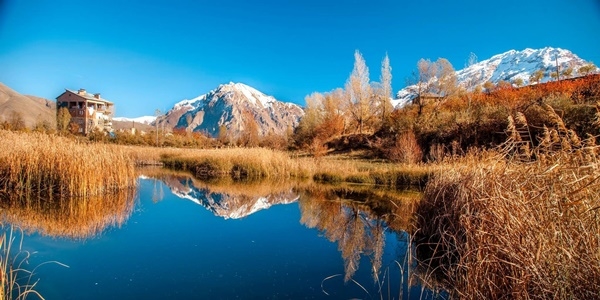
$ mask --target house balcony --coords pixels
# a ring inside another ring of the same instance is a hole
[[[112,111],[107,109],[103,110],[95,110],[91,111],[87,109],[75,108],[70,108],[69,111],[72,117],[79,117],[81,118],[85,117],[89,118],[93,117],[94,111],[98,116],[98,114],[102,114],[110,116],[112,116],[113,112]]]

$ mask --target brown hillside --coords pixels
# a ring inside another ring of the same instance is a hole
[[[14,113],[20,114],[20,115],[24,122],[26,127],[32,128],[37,124],[46,121],[53,127],[55,127],[56,119],[55,121],[56,109],[55,102],[53,101],[38,97],[22,95],[8,87],[2,83],[0,83],[0,122],[10,120]]]

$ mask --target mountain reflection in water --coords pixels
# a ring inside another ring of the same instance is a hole
[[[230,181],[206,182],[198,180],[187,174],[160,170],[144,170],[137,193],[131,190],[120,195],[60,203],[46,201],[36,206],[14,200],[2,202],[2,223],[19,225],[29,234],[24,238],[25,248],[40,252],[44,257],[31,259],[33,264],[53,260],[66,264],[71,268],[41,268],[36,272],[41,279],[38,289],[46,299],[103,299],[116,296],[121,299],[142,298],[147,299],[184,298],[299,299],[377,298],[390,299],[432,299],[440,296],[424,289],[409,275],[411,265],[410,222],[414,201],[420,197],[420,193],[376,190],[367,187],[322,186],[304,182],[258,182],[242,183]]]
[[[330,241],[336,243],[343,259],[345,272],[344,281],[350,280],[359,267],[361,256],[369,257],[373,279],[378,280],[381,276],[382,257],[385,243],[385,230],[404,231],[410,230],[410,223],[415,201],[422,195],[417,191],[409,191],[375,190],[370,187],[328,186],[319,186],[294,182],[267,182],[237,183],[233,182],[209,183],[199,181],[184,173],[157,176],[171,189],[173,194],[181,198],[190,200],[204,207],[215,215],[228,219],[238,219],[246,217],[258,211],[277,205],[298,202],[301,214],[300,223],[309,228],[315,228]]]

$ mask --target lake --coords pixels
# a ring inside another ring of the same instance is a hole
[[[432,299],[445,297],[422,288],[408,277],[412,270],[409,234],[400,228],[408,226],[409,205],[403,208],[402,199],[409,201],[416,193],[387,192],[365,188],[333,187],[296,183],[260,183],[248,184],[200,182],[186,175],[153,172],[140,177],[137,192],[119,201],[103,199],[96,200],[111,204],[105,209],[90,209],[102,205],[91,202],[84,208],[70,207],[57,211],[45,208],[31,220],[13,209],[4,208],[5,221],[18,223],[28,231],[23,240],[23,250],[35,252],[29,260],[28,269],[38,266],[34,277],[40,281],[35,288],[47,299],[286,299]],[[399,202],[384,201],[388,197],[400,197]],[[56,260],[69,268],[52,263],[40,264]],[[77,229],[62,228],[66,224],[73,224]]]

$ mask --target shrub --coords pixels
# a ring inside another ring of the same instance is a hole
[[[387,150],[387,158],[394,162],[411,163],[416,163],[421,162],[423,154],[421,149],[418,143],[415,135],[413,131],[408,131],[401,134],[396,140],[394,146]]]

